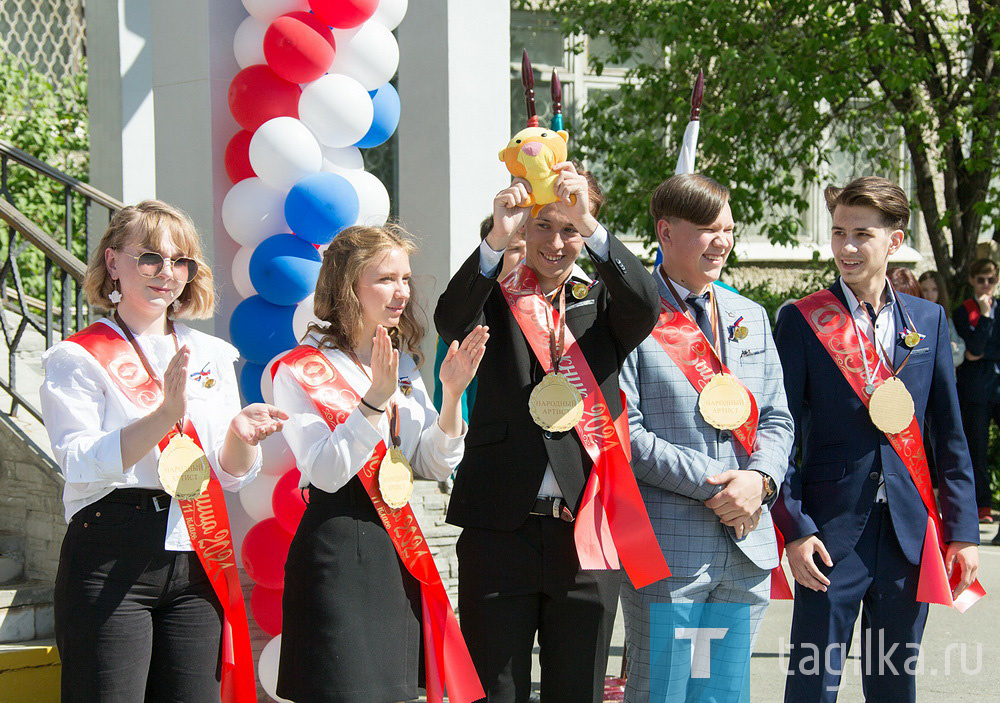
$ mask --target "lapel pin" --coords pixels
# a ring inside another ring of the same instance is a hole
[[[749,332],[748,328],[742,325],[744,317],[740,316],[733,324],[728,327],[729,333],[729,341],[739,341],[744,339],[748,336]]]
[[[400,390],[404,396],[409,397],[412,392],[412,383],[408,376],[400,377],[398,384]]]

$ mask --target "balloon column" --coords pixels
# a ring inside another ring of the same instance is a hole
[[[389,195],[379,178],[365,171],[362,150],[381,145],[393,135],[400,117],[400,100],[390,81],[397,71],[399,52],[393,33],[407,11],[407,0],[241,0],[249,15],[235,32],[233,50],[240,68],[227,91],[230,110],[239,127],[225,148],[224,162],[232,185],[223,202],[222,219],[229,236],[242,247],[231,261],[233,285],[242,298],[230,317],[230,337],[245,361],[239,378],[246,401],[272,401],[270,370],[275,360],[299,341],[314,318],[312,304],[323,250],[342,229],[357,224],[381,226],[389,216]],[[249,607],[257,624],[273,638],[257,663],[261,684],[274,700],[280,632],[284,564],[291,539],[306,506],[291,452],[278,434],[265,441],[263,474],[240,493],[239,499],[248,522],[253,522],[241,545],[242,563],[254,584]]]

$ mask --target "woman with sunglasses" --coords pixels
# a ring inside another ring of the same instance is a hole
[[[42,410],[53,451],[65,479],[64,500],[68,528],[62,547],[54,594],[56,640],[62,662],[62,702],[149,701],[217,702],[222,694],[254,691],[249,641],[221,489],[236,490],[253,478],[261,464],[259,440],[282,428],[286,413],[266,404],[253,404],[241,410],[233,365],[239,354],[230,344],[174,320],[211,318],[214,307],[213,276],[204,262],[198,234],[186,214],[160,201],[145,201],[116,213],[91,257],[83,285],[89,305],[111,313],[43,354]]]
[[[974,470],[978,511],[980,523],[992,523],[989,456],[989,428],[991,419],[1000,426],[1000,324],[996,323],[998,310],[995,292],[998,279],[998,264],[990,259],[980,259],[971,263],[968,281],[974,295],[965,301],[953,313],[955,328],[966,344],[965,360],[955,372],[963,422]]]

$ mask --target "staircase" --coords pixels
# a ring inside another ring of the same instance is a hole
[[[0,349],[0,702],[5,703],[58,703],[60,664],[53,637],[53,585],[65,523],[61,498],[63,482],[53,458],[38,408],[38,391],[42,378],[40,358],[43,350],[90,323],[81,287],[86,265],[71,252],[85,251],[91,223],[98,234],[122,203],[0,140],[0,219],[7,225],[0,224],[0,327],[4,336]],[[65,216],[59,241],[25,216],[16,204],[25,194],[16,192],[17,183],[46,188],[64,204]],[[43,290],[29,290],[25,282],[30,270],[38,266],[39,252],[43,255]]]

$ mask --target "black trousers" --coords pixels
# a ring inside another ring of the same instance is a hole
[[[83,509],[73,517],[63,542],[54,593],[56,642],[62,662],[62,703],[218,703],[220,694],[220,649],[222,608],[195,552],[169,552],[163,548],[168,510],[157,511],[149,496],[154,492],[128,488],[115,494],[136,497],[132,503],[111,502],[107,497]]]
[[[974,403],[963,401],[961,405],[962,421],[968,444],[975,477],[976,499],[978,508],[991,507],[992,501],[990,486],[989,445],[989,429],[991,419],[1000,426],[1000,403]]]
[[[577,557],[572,524],[550,517],[530,516],[523,526],[512,532],[465,527],[457,545],[459,564],[459,614],[462,631],[490,703],[525,703],[530,695],[532,650],[537,632],[541,670],[541,700],[550,703],[600,703],[603,699],[604,682],[621,581],[622,571],[581,571]]]

